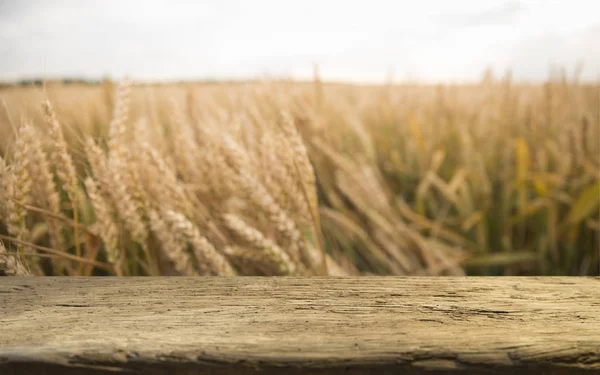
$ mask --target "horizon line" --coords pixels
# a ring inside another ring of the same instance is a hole
[[[478,80],[466,79],[462,80],[456,79],[439,80],[413,79],[408,78],[400,79],[369,80],[351,79],[329,79],[318,77],[310,79],[285,76],[258,75],[245,77],[199,77],[151,79],[142,79],[126,76],[119,78],[108,75],[101,77],[86,77],[74,75],[67,75],[35,76],[31,75],[7,79],[0,77],[0,86],[22,86],[30,84],[54,83],[59,82],[65,84],[99,84],[106,80],[116,82],[126,79],[136,84],[162,85],[188,83],[235,83],[239,84],[246,83],[284,82],[301,83],[313,83],[317,81],[322,84],[352,85],[361,86],[417,85],[479,85],[485,82],[484,76]],[[509,79],[511,83],[525,85],[537,85],[552,82],[567,82],[590,85],[600,84],[600,76],[596,79],[583,78],[570,75],[550,75],[544,79],[515,79],[512,75]],[[494,75],[491,80],[492,83],[499,83],[507,81],[507,75],[498,76]]]

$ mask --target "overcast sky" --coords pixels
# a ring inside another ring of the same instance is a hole
[[[600,79],[600,2],[595,0],[549,0],[523,1],[489,0],[439,0],[385,1],[301,0],[125,1],[79,0],[51,1],[0,0],[0,81],[31,77],[73,77],[100,78],[105,75],[156,80],[209,78],[248,78],[260,76],[284,76],[300,79],[311,78],[314,63],[318,64],[323,79],[371,82],[383,82],[391,73],[395,80],[455,81],[478,80],[488,65],[500,75],[509,67],[517,79],[538,80],[547,79],[550,65],[565,66],[571,74],[579,61],[584,64],[583,79]]]

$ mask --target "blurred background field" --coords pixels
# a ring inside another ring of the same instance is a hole
[[[434,275],[598,275],[600,271],[600,87],[562,73],[543,84],[521,84],[487,75],[479,83],[459,85],[394,84],[364,85],[322,83],[317,75],[313,82],[270,80],[242,83],[191,83],[118,85],[108,80],[97,84],[48,82],[43,86],[10,86],[0,89],[0,155],[5,159],[0,234],[8,253],[20,258],[34,274],[320,274],[318,249],[328,253],[329,274]],[[287,270],[252,260],[244,248],[260,248],[263,257],[276,246],[287,252],[298,244],[300,257],[296,268],[292,251]],[[293,127],[300,135],[314,170],[318,209],[312,210],[311,181],[303,183],[302,160],[285,154],[294,144]],[[75,170],[76,183],[66,184],[60,154],[60,140],[41,104],[47,98],[51,102]],[[198,252],[200,236],[231,266],[203,269],[202,261],[216,263]],[[92,155],[90,140],[99,150],[111,182],[103,182]],[[94,187],[108,208],[103,224],[93,199]],[[118,198],[128,196],[138,227],[131,222]],[[46,158],[52,182],[42,186],[40,161]],[[275,210],[294,231],[281,230],[273,216]],[[125,166],[112,166],[113,154],[120,155]],[[256,232],[239,230],[240,218]],[[271,196],[277,210],[270,209],[263,195]],[[52,204],[49,191],[59,194]]]

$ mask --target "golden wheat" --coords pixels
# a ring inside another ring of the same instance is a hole
[[[19,258],[12,255],[9,255],[3,243],[0,240],[0,276],[25,276],[30,275],[30,272],[24,267]]]
[[[122,82],[114,93],[109,81],[100,86],[83,87],[48,84],[43,114],[33,110],[40,102],[28,87],[0,91],[10,112],[23,113],[25,121],[14,133],[10,113],[0,114],[0,127],[8,136],[0,139],[0,235],[10,234],[19,256],[28,261],[33,273],[101,274],[111,269],[114,274],[249,275],[374,274],[464,275],[463,265],[474,274],[594,274],[597,270],[600,234],[597,216],[600,192],[600,111],[597,106],[600,88],[586,84],[549,82],[542,86],[487,81],[475,86],[397,86],[382,87],[268,82],[242,85],[173,84],[154,87]],[[67,251],[70,260],[58,267],[59,259],[38,257],[23,243]],[[72,267],[75,260],[84,258],[87,265],[105,257],[112,267]],[[48,148],[42,140],[49,134]]]

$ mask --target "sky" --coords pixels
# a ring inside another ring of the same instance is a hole
[[[488,66],[500,77],[509,68],[516,80],[537,81],[546,79],[552,66],[564,67],[570,75],[583,63],[582,80],[600,80],[600,2],[593,0],[536,0],[529,1],[495,0],[414,0],[410,1],[354,0],[250,0],[177,1],[141,0],[102,1],[96,0],[0,0],[0,80],[70,77],[97,79],[105,77],[160,81],[187,79],[242,79],[266,77],[284,77],[296,79],[311,79],[315,63],[323,80],[362,82],[406,81],[447,82],[478,81]]]

